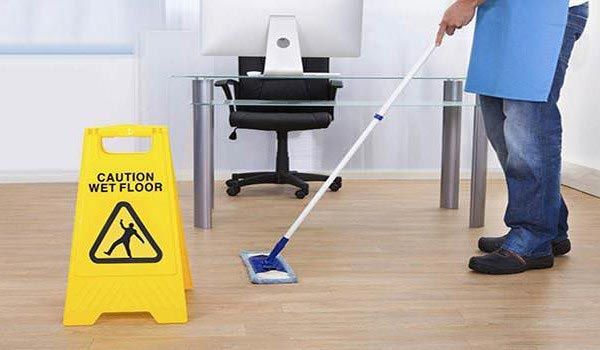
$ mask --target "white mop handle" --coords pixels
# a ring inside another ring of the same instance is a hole
[[[383,118],[391,106],[435,50],[436,46],[435,44],[428,48],[426,52],[412,68],[409,72],[403,79],[392,95],[380,110],[377,116],[372,121],[361,135],[329,177],[299,216],[290,227],[284,236],[288,240],[291,238],[330,186],[367,138],[375,127]]]
[[[374,119],[352,147],[319,190],[285,234],[284,238],[290,239],[324,194],[342,170],[366,139],[380,120]]]
[[[391,106],[414,77],[429,58],[435,50],[437,46],[433,43],[426,51],[415,65],[411,69],[403,79],[396,89],[384,105],[383,105],[378,114],[381,116],[385,116]]]

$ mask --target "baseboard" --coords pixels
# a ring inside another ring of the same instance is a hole
[[[78,171],[68,170],[47,170],[43,171],[0,171],[0,183],[70,183],[77,182],[79,175]],[[566,186],[594,196],[600,197],[600,170],[565,162],[563,166],[562,183]],[[379,170],[354,170],[344,171],[342,175],[347,179],[384,180],[439,180],[440,176],[439,170],[431,169],[423,170],[405,170],[401,171]],[[189,169],[181,169],[176,171],[177,181],[191,181],[193,177],[193,171]],[[488,180],[499,180],[504,178],[502,172],[498,169],[488,169]],[[216,171],[215,180],[225,180],[229,178],[231,171]],[[470,180],[470,171],[462,171],[460,179]],[[326,174],[327,171],[320,171]]]
[[[70,183],[77,182],[79,177],[78,171],[68,170],[45,170],[41,171],[0,171],[0,183]]]
[[[563,164],[562,181],[563,185],[588,194],[598,197],[600,197],[600,170],[566,162]]]
[[[440,180],[440,170],[432,169],[416,169],[414,170],[350,170],[342,171],[342,177],[351,180]],[[488,169],[488,179],[492,180],[503,179],[504,177],[500,169]],[[230,179],[231,171],[219,171],[215,173],[215,179],[220,180]],[[192,179],[192,172],[183,172],[178,174],[179,178],[188,180]],[[460,176],[462,180],[470,180],[471,172],[466,170],[461,172]],[[312,172],[326,174],[330,173],[332,169],[328,170],[305,170],[308,172]],[[235,172],[245,172],[245,170],[237,171]]]
[[[79,177],[78,171],[68,170],[48,170],[44,171],[0,171],[0,183],[70,183],[77,182]],[[440,171],[435,169],[422,169],[420,170],[402,170],[398,171],[382,170],[353,170],[343,171],[342,176],[346,179],[377,180],[439,180],[440,176]],[[176,171],[176,176],[178,181],[192,181],[194,172],[190,169],[180,169]],[[490,169],[488,172],[488,179],[492,180],[503,179],[502,172],[498,169]],[[228,179],[232,171],[215,171],[215,179],[220,181]],[[461,174],[461,179],[466,180],[470,180],[470,171],[463,171]],[[313,172],[328,174],[332,170],[309,170]],[[244,172],[244,170],[236,170],[236,172]]]

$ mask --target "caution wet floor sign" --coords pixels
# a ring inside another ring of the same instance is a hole
[[[65,325],[92,325],[102,313],[129,312],[149,312],[158,323],[179,323],[187,321],[185,289],[191,289],[191,280],[169,147],[168,132],[165,127],[147,126],[117,126],[113,127],[85,129],[84,144],[72,245],[67,291],[63,321]],[[151,141],[150,151],[141,153],[109,153],[103,149],[103,139],[112,137],[148,137]]]

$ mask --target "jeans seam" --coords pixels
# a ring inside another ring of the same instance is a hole
[[[545,214],[547,207],[547,191],[543,190],[545,191],[542,191],[542,196],[541,215],[542,217],[544,212]],[[544,152],[543,157],[544,155],[544,161],[546,162],[550,160],[550,147],[543,147]],[[548,169],[547,165],[542,167],[543,171],[542,178],[546,181],[548,177]],[[540,110],[540,115],[542,115],[544,111],[543,110],[543,106],[541,105],[539,106]],[[528,253],[530,254],[535,250],[533,249]],[[546,130],[544,130],[544,134],[546,134]],[[545,122],[543,125],[546,126]]]
[[[582,19],[587,21],[589,18],[589,16],[576,14],[577,13],[569,13],[569,16],[575,17],[579,19]]]

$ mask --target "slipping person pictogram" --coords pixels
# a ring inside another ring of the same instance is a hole
[[[163,253],[146,226],[135,211],[130,203],[121,201],[114,207],[107,220],[101,229],[89,252],[89,256],[92,262],[99,264],[142,263],[156,263],[162,260]],[[121,255],[114,252],[121,244],[126,252],[126,256]],[[131,241],[133,236],[140,241],[142,245],[134,244],[132,253]],[[126,212],[131,219],[127,219],[122,212]],[[129,224],[124,224],[122,217]],[[117,220],[119,220],[119,226],[115,225]]]
[[[132,258],[130,247],[130,242],[132,235],[138,238],[143,245],[145,243],[141,236],[137,232],[134,228],[134,223],[129,223],[128,227],[123,226],[123,221],[121,218],[120,223],[121,227],[124,231],[123,235],[112,244],[108,251],[103,253],[110,256],[116,247],[121,244],[123,245],[129,258]]]

